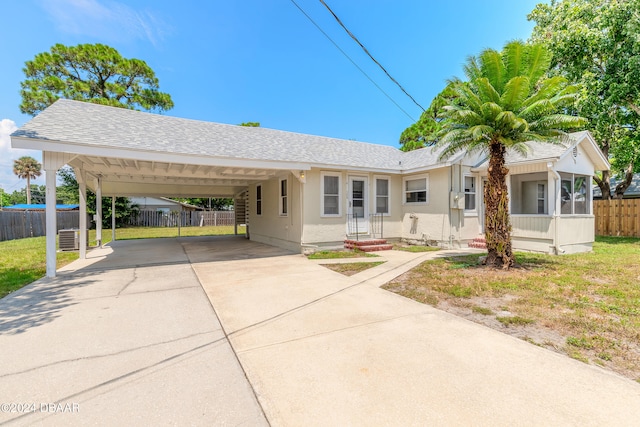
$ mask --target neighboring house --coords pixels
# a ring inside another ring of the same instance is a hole
[[[625,199],[636,198],[640,198],[640,173],[635,173],[633,176],[632,181],[630,185],[624,193],[622,198]],[[611,195],[614,199],[616,197],[615,192],[615,188],[618,183],[620,179],[616,177],[611,177],[610,181]],[[598,186],[594,186],[593,191],[593,195],[594,199],[602,199],[602,192]]]
[[[11,135],[13,147],[43,150],[43,170],[54,172],[68,163],[92,190],[100,188],[104,196],[233,197],[236,202],[236,213],[245,212],[249,237],[253,240],[297,251],[316,248],[340,246],[347,236],[364,238],[380,232],[379,221],[381,217],[384,238],[432,242],[449,247],[464,247],[483,232],[483,191],[488,164],[484,157],[464,153],[442,160],[431,147],[405,153],[393,147],[254,127],[245,127],[190,120],[75,101],[59,100]],[[590,185],[594,171],[609,169],[609,164],[588,132],[573,133],[567,145],[531,143],[527,158],[513,152],[507,156],[514,248],[551,253],[567,253],[589,251],[595,238]]]
[[[135,197],[128,197],[133,205],[137,205],[140,211],[148,211],[168,213],[171,212],[187,212],[203,210],[203,208],[164,197]]]

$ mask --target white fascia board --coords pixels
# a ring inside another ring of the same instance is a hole
[[[402,174],[411,174],[415,173],[424,172],[437,169],[449,167],[453,165],[454,163],[448,161],[444,163],[439,163],[435,165],[420,167],[410,169],[406,169],[401,171]]]
[[[280,161],[234,158],[210,156],[199,154],[171,153],[143,150],[84,145],[54,141],[20,137],[11,137],[12,147],[46,151],[115,158],[173,163],[181,163],[210,166],[222,166],[264,169],[310,170],[311,166],[307,163]]]
[[[387,174],[402,174],[403,172],[398,169],[368,168],[370,167],[356,167],[348,165],[325,164],[319,163],[313,163],[309,165],[314,168],[347,171],[365,172]]]

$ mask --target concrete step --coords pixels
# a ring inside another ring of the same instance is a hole
[[[355,249],[360,250],[364,252],[369,252],[385,250],[389,250],[393,248],[393,245],[387,243],[387,239],[371,239],[361,240],[345,239],[344,242],[344,247],[347,249]]]
[[[373,252],[378,251],[389,250],[393,249],[393,245],[391,244],[377,244],[379,245],[363,246],[358,246],[358,249],[364,252]]]
[[[468,243],[468,247],[473,248],[481,249],[485,249],[487,248],[486,244],[486,240],[484,236],[480,236],[475,238],[470,242]]]

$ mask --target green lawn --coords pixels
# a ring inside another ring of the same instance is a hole
[[[29,238],[0,242],[0,298],[44,276],[46,272],[45,237]],[[178,237],[178,232],[177,228],[162,227],[134,228],[116,229],[116,238],[120,240],[165,237]],[[210,226],[208,227],[182,227],[179,234],[183,237],[189,236],[222,235],[234,234],[234,226]],[[59,268],[79,258],[77,252],[57,252],[57,267]],[[111,241],[111,230],[106,228],[103,232],[103,244]],[[95,230],[89,230],[89,245],[95,245]],[[238,227],[239,234],[244,234],[245,227]]]
[[[516,257],[520,267],[505,271],[478,266],[478,255],[428,261],[383,287],[416,300],[436,306],[520,337],[528,341],[566,354],[576,359],[606,367],[640,381],[640,239],[626,238],[597,237],[592,253],[556,256],[517,252]]]

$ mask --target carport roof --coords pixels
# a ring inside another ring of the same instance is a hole
[[[94,150],[100,148],[126,150],[135,158],[135,152],[160,153],[182,156],[236,160],[250,160],[268,163],[291,163],[294,168],[304,169],[313,166],[328,166],[376,169],[399,171],[404,152],[389,146],[296,133],[257,127],[247,127],[192,120],[82,102],[60,99],[11,135],[14,140],[38,140],[50,143],[45,145],[23,142],[20,146],[45,150],[54,142],[63,143],[70,152],[82,152],[81,147]]]

